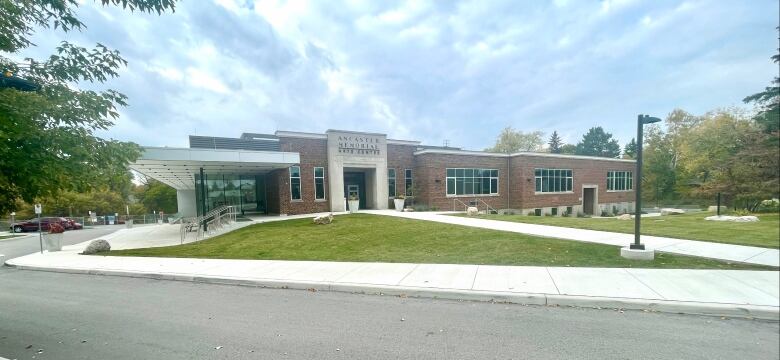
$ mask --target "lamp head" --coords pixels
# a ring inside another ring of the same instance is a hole
[[[645,124],[650,124],[655,123],[663,121],[662,120],[656,117],[651,117],[648,115],[644,115],[642,119],[642,123]]]

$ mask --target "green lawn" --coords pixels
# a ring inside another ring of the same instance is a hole
[[[677,238],[772,248],[780,248],[780,214],[758,214],[760,222],[745,223],[705,221],[704,218],[715,214],[707,212],[700,212],[687,214],[642,218],[642,234]],[[479,218],[545,225],[561,226],[574,228],[629,233],[634,233],[634,221],[609,218],[590,218],[512,215],[480,215]],[[460,214],[456,216],[466,216]]]
[[[728,263],[705,259],[660,253],[653,262],[632,261],[619,257],[619,247],[545,238],[506,232],[384,216],[365,214],[337,215],[331,225],[314,225],[310,219],[296,219],[252,225],[217,237],[196,243],[166,247],[112,251],[108,255],[133,256],[216,258],[377,262],[432,263],[603,267],[703,268],[736,269],[772,269],[765,267]]]

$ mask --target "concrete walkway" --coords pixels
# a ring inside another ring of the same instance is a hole
[[[89,242],[64,247],[63,251],[36,253],[9,260],[7,264],[22,269],[149,278],[283,288],[335,291],[487,301],[503,301],[524,304],[576,306],[651,310],[657,311],[780,319],[780,273],[772,271],[697,270],[594,268],[538,267],[436,264],[241,260],[96,256],[78,255]],[[118,231],[105,237],[115,249],[175,245],[180,243],[177,225],[154,225]],[[305,216],[269,217],[235,225],[239,226],[268,221],[278,221]]]
[[[475,227],[570,240],[620,246],[625,246],[633,242],[633,234],[629,234],[532,224],[446,215],[453,212],[401,212],[390,210],[366,210],[362,212],[367,213],[438,222],[443,223]],[[780,267],[780,250],[767,248],[689,240],[643,235],[641,240],[648,248],[670,253],[716,259],[728,261]]]

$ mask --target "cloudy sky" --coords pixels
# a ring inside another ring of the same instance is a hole
[[[768,60],[778,46],[778,0],[604,1],[575,0],[388,2],[350,0],[339,4],[334,2],[223,0],[187,0],[178,4],[175,13],[157,16],[101,7],[98,1],[85,0],[77,13],[89,28],[80,33],[40,32],[34,37],[38,47],[27,51],[27,55],[48,55],[62,38],[89,47],[98,42],[121,51],[130,64],[108,86],[129,95],[130,103],[113,129],[102,135],[147,145],[187,146],[187,134],[237,137],[242,132],[272,133],[277,130],[320,132],[330,128],[387,133],[390,138],[420,140],[435,146],[448,139],[451,145],[477,150],[491,145],[499,131],[508,125],[523,131],[558,131],[567,142],[576,142],[589,127],[601,125],[625,144],[634,134],[637,113],[664,116],[676,107],[698,114],[719,107],[742,105],[740,99],[765,87],[779,69]]]

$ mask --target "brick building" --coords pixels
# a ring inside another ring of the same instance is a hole
[[[298,214],[347,210],[347,197],[358,197],[361,208],[378,209],[392,208],[392,198],[405,195],[407,204],[422,208],[444,210],[462,210],[467,206],[500,211],[510,210],[543,215],[620,213],[633,210],[633,174],[635,162],[631,160],[527,152],[504,154],[470,151],[449,147],[426,146],[417,141],[387,139],[385,134],[330,130],[324,134],[278,131],[274,135],[246,133],[239,138],[190,136],[190,148],[145,147],[143,155],[130,168],[176,188],[180,215],[193,216],[223,205],[238,205],[243,213]]]

